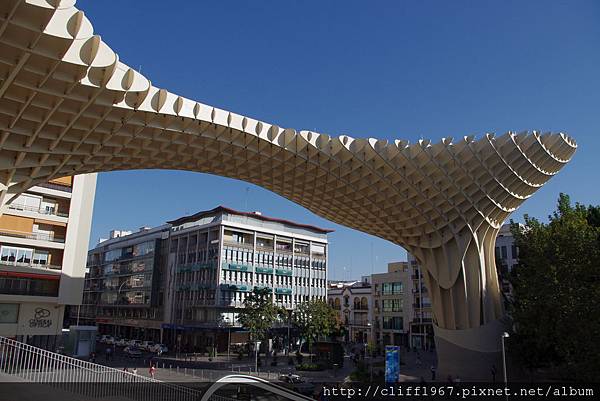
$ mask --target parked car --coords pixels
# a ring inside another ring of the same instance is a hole
[[[154,347],[155,343],[152,341],[143,341],[140,347],[142,349],[149,352],[152,352],[152,348]]]
[[[283,382],[283,386],[301,394],[306,395],[312,395],[315,389],[315,385],[311,383],[306,382],[304,379],[297,375],[293,374],[288,374],[286,375],[280,375],[279,380]]]
[[[126,347],[128,345],[129,341],[128,339],[122,338],[115,342],[116,347],[117,346],[122,347]]]
[[[140,348],[142,344],[142,341],[140,340],[130,340],[127,345],[131,347]]]
[[[104,344],[107,344],[111,345],[114,343],[114,339],[113,336],[107,335],[103,335],[101,338],[100,342]]]
[[[166,345],[162,344],[155,344],[150,351],[158,354],[158,355],[169,352],[168,351],[168,347]]]
[[[99,337],[97,337],[97,341],[99,341],[101,343],[105,343],[108,336],[109,337],[108,335],[107,335],[102,335]]]
[[[279,380],[286,383],[302,382],[302,380],[300,376],[299,375],[288,373],[290,374],[282,374],[279,376]]]
[[[136,347],[132,346],[127,346],[124,350],[125,353],[127,357],[132,358],[141,358],[143,355],[141,351]]]

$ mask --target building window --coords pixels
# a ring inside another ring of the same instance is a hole
[[[28,265],[32,263],[32,261],[34,250],[29,248],[21,248],[5,246],[2,246],[0,253],[0,260],[5,262],[26,264]]]
[[[33,263],[39,265],[44,265],[48,264],[49,257],[49,253],[48,251],[40,250],[35,250],[34,252],[33,259]]]
[[[393,282],[391,283],[383,283],[382,286],[382,294],[385,295],[399,295],[403,293],[403,287],[402,282]]]
[[[153,241],[150,241],[146,242],[134,245],[132,251],[132,256],[142,256],[150,253],[154,251],[155,242]]]
[[[383,312],[402,312],[402,299],[384,299],[383,301],[382,299],[382,304]]]
[[[121,257],[122,253],[122,249],[113,249],[115,250],[110,250],[105,253],[104,257],[104,261],[107,262],[113,261]]]
[[[403,328],[403,319],[402,317],[394,316],[395,317],[384,316],[383,319],[383,329],[392,330],[402,330]]]
[[[54,297],[58,296],[59,284],[59,280],[50,280],[20,277],[0,277],[0,293],[5,294],[14,295],[45,296]]]

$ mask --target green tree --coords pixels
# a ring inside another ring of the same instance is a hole
[[[571,205],[568,195],[560,194],[557,209],[550,217],[547,224],[525,215],[525,224],[521,226],[513,223],[511,228],[519,251],[519,264],[511,274],[514,298],[510,308],[515,330],[510,339],[510,352],[523,366],[532,370],[539,367],[555,367],[564,373],[563,377],[581,381],[597,379],[600,375],[600,342],[596,341],[600,333],[600,247],[599,208],[577,204]]]
[[[255,288],[251,294],[244,300],[244,307],[240,312],[238,316],[238,320],[243,327],[249,331],[250,335],[250,340],[254,342],[266,340],[268,332],[278,318],[281,312],[280,308],[273,304],[271,291],[268,287],[259,289]]]
[[[329,336],[338,330],[338,323],[336,317],[336,313],[332,307],[322,300],[313,300],[299,304],[296,308],[293,314],[293,323],[298,329],[302,338],[308,343],[310,355],[312,359],[312,346],[319,336]]]

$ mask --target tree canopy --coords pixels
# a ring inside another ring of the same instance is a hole
[[[600,343],[597,339],[600,335],[600,206],[572,205],[568,195],[560,194],[557,209],[550,217],[547,224],[525,215],[525,225],[512,224],[511,228],[519,253],[519,265],[512,270],[511,281],[513,289],[513,300],[510,310],[514,323],[514,332],[510,339],[509,352],[526,368],[552,367],[559,368],[564,377],[580,381],[597,380],[600,376]]]
[[[238,320],[244,328],[248,329],[252,341],[261,341],[266,339],[269,330],[281,314],[280,308],[273,304],[271,292],[269,288],[263,288],[259,289],[255,288],[251,294],[244,300],[244,307],[240,312],[238,316]]]
[[[332,307],[322,300],[312,300],[298,305],[293,314],[293,320],[294,324],[299,330],[302,337],[312,346],[313,342],[317,340],[319,336],[329,336],[338,330],[338,325],[335,312]]]

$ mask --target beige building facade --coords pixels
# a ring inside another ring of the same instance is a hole
[[[57,335],[61,333],[66,305],[81,305],[85,271],[86,250],[89,240],[96,183],[96,173],[71,177],[65,177],[34,186],[4,207],[4,211],[0,218],[0,335],[19,339],[36,345],[52,347]]]
[[[344,333],[342,340],[347,343],[366,344],[373,341],[372,304],[373,306],[372,287],[368,278],[359,281],[349,282],[330,282],[327,291],[327,302],[337,313],[338,321],[343,329]]]
[[[412,300],[412,282],[407,262],[388,263],[388,273],[372,274],[371,279],[373,291],[373,319],[374,341],[381,350],[387,345],[396,345],[407,346],[409,343],[411,319],[413,315]]]

